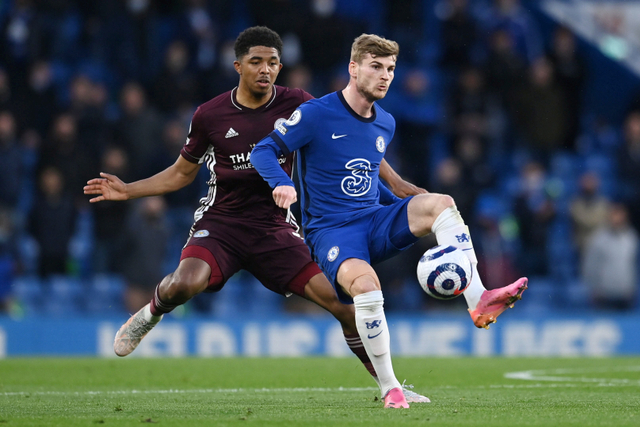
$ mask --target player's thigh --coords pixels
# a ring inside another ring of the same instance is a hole
[[[209,266],[210,270],[206,291],[211,292],[219,291],[229,279],[242,268],[243,248],[244,244],[247,240],[243,233],[243,229],[230,224],[210,221],[203,219],[198,222],[192,235],[183,249],[181,257],[181,262],[191,258],[202,260]]]
[[[339,290],[338,272],[344,262],[349,259],[357,259],[362,260],[366,263],[370,263],[370,256],[368,246],[368,233],[366,221],[357,221],[338,228],[326,229],[319,233],[313,235],[307,236],[307,241],[311,247],[316,261],[335,288]]]
[[[428,193],[414,196],[409,202],[407,209],[408,224],[411,232],[418,237],[422,237],[430,233],[434,222],[438,215],[447,208],[455,205],[454,199],[447,195],[436,193]]]
[[[304,288],[309,279],[321,272],[313,260],[308,247],[291,226],[287,224],[276,224],[270,230],[267,238],[260,239],[253,242],[246,259],[246,269],[256,277],[265,287],[274,292],[284,295],[288,293],[294,293],[304,297]]]
[[[408,210],[413,198],[407,198],[387,206],[381,206],[375,210],[367,221],[369,228],[368,244],[372,263],[378,263],[390,258],[398,254],[412,245],[420,238],[413,234],[410,228],[408,216]]]

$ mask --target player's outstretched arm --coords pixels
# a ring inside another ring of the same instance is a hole
[[[397,173],[388,163],[385,159],[383,159],[380,166],[380,177],[389,184],[393,193],[398,197],[403,198],[414,195],[428,193],[426,190],[408,182],[401,178]]]
[[[89,201],[92,203],[108,200],[127,200],[126,188],[126,184],[116,176],[102,172],[100,174],[101,178],[96,178],[89,180],[84,188],[84,194],[90,195],[99,194],[99,196],[91,198]]]
[[[189,162],[180,155],[175,163],[161,172],[151,177],[130,183],[125,183],[116,176],[101,172],[100,174],[101,178],[97,178],[89,180],[84,188],[84,194],[91,195],[99,195],[89,200],[92,203],[109,200],[117,201],[164,194],[178,190],[193,182],[201,165]]]

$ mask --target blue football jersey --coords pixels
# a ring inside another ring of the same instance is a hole
[[[304,230],[308,233],[326,227],[338,226],[363,208],[380,204],[380,193],[379,168],[387,147],[395,132],[395,119],[375,103],[372,117],[365,118],[355,113],[339,91],[302,104],[289,119],[276,125],[275,129],[255,147],[251,155],[251,160],[254,166],[272,188],[281,185],[294,185],[290,179],[274,161],[274,153],[286,155],[297,150],[297,164],[300,183],[300,199]]]

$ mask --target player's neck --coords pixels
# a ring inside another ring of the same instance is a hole
[[[260,107],[267,103],[271,98],[273,94],[273,85],[270,89],[266,94],[262,96],[258,96],[250,91],[245,89],[240,84],[236,92],[236,100],[239,104],[243,106],[251,109],[255,109]]]
[[[345,100],[353,110],[357,114],[365,118],[371,117],[373,113],[373,103],[366,98],[360,93],[358,91],[354,84],[349,83],[345,89],[342,92]]]

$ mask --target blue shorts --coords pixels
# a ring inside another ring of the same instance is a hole
[[[337,273],[342,262],[350,258],[357,258],[372,264],[378,263],[394,256],[413,245],[419,238],[412,234],[409,229],[407,207],[411,196],[388,206],[376,206],[364,209],[353,215],[345,217],[345,222],[339,226],[323,229],[306,236],[306,241],[311,249],[314,258],[325,274],[334,286],[342,302],[351,303],[351,298],[343,292],[340,286],[336,283]]]

